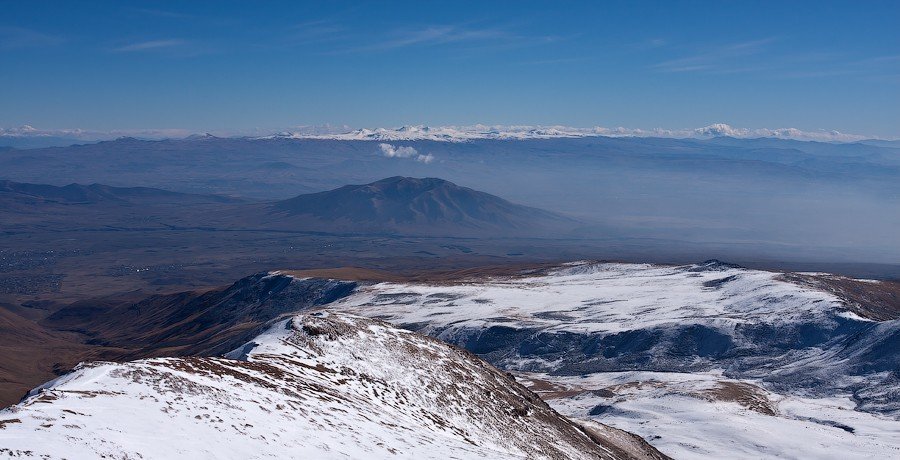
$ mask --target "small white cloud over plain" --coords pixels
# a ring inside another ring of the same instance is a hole
[[[410,146],[396,146],[386,143],[379,143],[379,149],[383,155],[389,158],[412,158],[418,161],[426,164],[430,163],[434,160],[434,156],[431,154],[421,154],[414,148]]]
[[[379,147],[384,156],[391,158],[397,157],[400,158],[407,158],[412,157],[418,154],[417,150],[413,147],[405,146],[396,147],[390,144],[384,143],[380,143]]]

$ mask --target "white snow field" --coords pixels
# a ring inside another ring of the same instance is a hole
[[[536,327],[549,332],[616,332],[676,324],[717,322],[721,324],[750,323],[761,320],[787,322],[823,315],[843,307],[841,301],[832,295],[777,280],[776,273],[725,267],[720,270],[692,271],[693,266],[661,266],[645,264],[606,264],[575,263],[544,276],[482,280],[446,285],[380,283],[335,303],[332,308],[346,309],[368,315],[376,311],[379,317],[394,323],[422,323],[433,329],[450,326],[454,328],[499,326]],[[716,286],[703,285],[718,282]]]
[[[855,410],[849,395],[827,398],[809,398],[773,393],[746,381],[725,378],[719,373],[690,374],[689,373],[637,372],[600,373],[576,377],[548,376],[544,374],[517,374],[518,379],[534,390],[559,412],[574,418],[589,418],[640,435],[662,452],[676,459],[840,459],[900,458],[900,422],[892,418]]]

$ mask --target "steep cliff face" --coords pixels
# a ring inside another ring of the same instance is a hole
[[[77,302],[58,311],[42,321],[42,325],[57,330],[79,332],[87,338],[88,343],[110,347],[121,350],[118,354],[109,354],[107,359],[117,360],[161,356],[214,356],[223,354],[261,333],[269,322],[281,315],[326,304],[348,295],[356,289],[358,283],[316,278],[297,278],[276,273],[263,272],[239,280],[225,288],[201,292],[187,292],[152,296],[136,302],[120,302],[105,306],[93,300]]]

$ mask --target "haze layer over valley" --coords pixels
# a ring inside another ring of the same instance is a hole
[[[829,143],[768,138],[746,139],[719,137],[705,139],[625,138],[595,136],[575,138],[558,137],[518,140],[475,139],[456,142],[425,140],[354,140],[275,138],[225,138],[205,137],[157,141],[126,139],[77,146],[30,150],[9,150],[0,155],[0,166],[9,180],[65,186],[70,183],[152,187],[181,192],[220,195],[253,200],[283,200],[301,193],[328,191],[348,184],[364,184],[392,176],[437,177],[525,205],[544,209],[580,221],[578,228],[544,235],[556,239],[580,239],[621,256],[630,251],[636,260],[655,253],[687,261],[715,257],[748,262],[896,263],[900,258],[897,232],[900,204],[900,151],[894,143]]]

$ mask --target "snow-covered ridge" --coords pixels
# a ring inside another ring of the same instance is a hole
[[[568,421],[507,375],[467,353],[430,338],[376,321],[344,314],[316,312],[281,321],[252,342],[229,354],[230,358],[157,358],[124,363],[90,363],[34,392],[24,402],[0,412],[0,456],[47,458],[424,458],[503,458],[566,459],[663,458],[656,451],[623,432],[601,426],[588,432]]]
[[[0,127],[0,138],[5,137],[37,138],[46,137],[62,137],[85,141],[108,140],[124,137],[138,137],[148,139],[184,138],[192,135],[191,130],[181,129],[142,129],[101,131],[76,128],[70,129],[39,129],[27,124],[17,127],[6,128]]]
[[[556,125],[544,126],[510,125],[493,125],[445,126],[433,127],[422,125],[413,125],[394,128],[359,129],[341,133],[312,133],[306,130],[294,132],[290,131],[262,137],[267,139],[274,138],[388,141],[411,141],[422,140],[448,142],[463,142],[480,139],[513,140],[598,137],[651,137],[674,138],[707,138],[723,136],[739,138],[773,138],[832,142],[852,142],[872,138],[868,136],[847,134],[836,131],[805,131],[794,128],[762,129],[736,128],[721,122],[695,129],[642,129],[618,127],[614,128],[602,127],[580,128]]]
[[[842,307],[841,300],[830,294],[778,280],[778,273],[722,265],[713,269],[703,266],[661,266],[645,264],[581,263],[569,265],[545,276],[490,280],[452,285],[406,284],[384,283],[366,288],[336,303],[332,308],[345,308],[357,314],[371,314],[376,310],[380,318],[399,324],[427,324],[430,331],[450,327],[456,329],[514,325],[521,328],[535,328],[551,332],[599,332],[610,333],[675,324],[705,323],[713,321],[719,324],[744,324],[758,321],[791,322],[811,317],[823,316]]]

